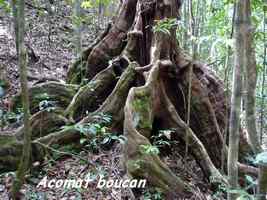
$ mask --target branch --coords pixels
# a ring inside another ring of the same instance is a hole
[[[34,142],[34,143],[39,145],[43,147],[56,153],[64,155],[68,155],[75,158],[79,158],[78,159],[83,161],[87,163],[88,164],[93,165],[91,166],[95,167],[95,164],[92,162],[76,154],[74,154],[70,152],[61,151],[51,147],[50,146],[37,141]]]

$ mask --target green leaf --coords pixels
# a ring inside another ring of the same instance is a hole
[[[127,140],[127,138],[125,136],[121,135],[119,137],[120,143],[124,144]]]
[[[267,152],[263,152],[261,153],[256,156],[255,163],[258,164],[267,164]]]
[[[246,195],[247,197],[248,193],[247,192],[241,189],[231,189],[227,192],[234,194],[238,194],[242,196]]]
[[[252,177],[248,175],[245,175],[246,180],[250,183],[253,183],[254,181]]]
[[[110,142],[111,138],[110,137],[106,137],[102,140],[101,144],[106,144]]]
[[[80,144],[84,144],[87,140],[86,138],[81,138],[80,140]]]
[[[0,87],[0,98],[1,98],[5,95],[5,91],[1,85]]]
[[[71,129],[75,128],[75,125],[65,125],[67,126],[62,126],[61,129],[67,131],[67,130],[71,130]]]
[[[87,0],[88,1],[83,1],[81,5],[81,7],[86,9],[93,8],[93,6],[92,2]]]
[[[156,155],[160,153],[158,148],[156,146],[150,145],[140,145],[140,149],[141,153],[145,154]]]

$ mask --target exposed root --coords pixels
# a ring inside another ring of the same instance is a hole
[[[113,89],[117,81],[117,76],[121,75],[120,74],[120,71],[115,64],[112,64],[112,65],[105,69],[103,71],[96,75],[97,76],[84,86],[82,86],[73,98],[66,110],[65,115],[66,116],[72,120],[75,119],[82,119],[85,114],[93,111],[97,109],[100,104],[104,101],[111,92]]]
[[[101,106],[99,109],[94,112],[95,114],[100,113],[104,113],[113,116],[113,127],[122,130],[122,122],[124,118],[124,108],[128,93],[130,89],[134,84],[134,82],[136,78],[136,70],[135,70],[139,65],[134,62],[129,64],[129,65],[120,78],[116,86],[113,91]]]
[[[160,62],[157,62],[150,72],[146,85],[141,87],[131,89],[128,96],[125,107],[124,133],[128,139],[125,149],[126,156],[125,159],[126,165],[128,172],[136,177],[146,178],[149,182],[151,184],[161,188],[168,193],[176,193],[181,194],[186,191],[190,191],[190,187],[179,178],[173,174],[166,164],[164,164],[156,154],[144,152],[143,148],[151,146],[149,139],[152,129],[152,125],[154,117],[154,106],[156,91],[157,91]]]
[[[164,107],[168,113],[170,118],[167,118],[170,120],[171,128],[175,128],[176,132],[177,133],[179,138],[184,140],[185,143],[186,141],[186,132],[187,130],[188,138],[188,146],[193,154],[196,160],[199,164],[202,170],[206,176],[210,178],[210,181],[215,181],[218,183],[223,183],[227,184],[227,180],[225,179],[214,165],[209,156],[204,145],[202,143],[197,137],[190,127],[188,127],[186,123],[181,119],[175,108],[169,99],[162,84],[161,83],[162,101]]]
[[[111,24],[108,24],[107,28],[103,31],[100,35],[87,49],[83,51],[81,56],[69,67],[67,74],[66,82],[69,84],[80,84],[83,78],[85,78],[85,75],[87,59],[91,52],[94,47],[107,35],[111,28]]]
[[[22,152],[23,143],[17,140],[15,136],[0,135],[0,142],[1,146],[0,151],[0,173],[8,171],[12,171],[16,170],[17,167],[20,160],[20,156]]]
[[[127,0],[129,1],[124,1],[119,14],[118,19],[104,39],[96,45],[94,49],[93,49],[88,57],[87,62],[86,73],[86,77],[90,80],[100,71],[107,67],[108,61],[121,54],[122,50],[125,45],[124,41],[126,38],[127,34],[133,23],[135,17],[137,0]]]
[[[36,113],[30,118],[30,122],[32,130],[32,139],[34,139],[42,137],[48,134],[57,130],[62,126],[67,124],[68,120],[64,117],[62,116],[63,114],[62,110],[56,108],[52,111],[46,109],[42,111]],[[15,135],[18,140],[22,140],[23,139],[24,129],[22,125],[15,133]]]
[[[50,102],[52,107],[66,108],[69,104],[78,89],[78,86],[76,85],[65,84],[60,82],[56,82],[50,81],[52,82],[47,82],[36,85],[29,89],[30,107],[31,113],[34,113],[39,111],[39,103],[42,101],[46,100]],[[20,95],[18,95],[13,98],[12,104],[13,110],[23,107],[21,105],[21,100]]]
[[[61,145],[66,145],[80,140],[82,134],[73,126],[67,127],[60,130],[60,127],[68,123],[66,119],[60,115],[62,112],[57,113],[55,112],[49,112],[45,110],[37,113],[31,117],[31,121],[33,132],[33,149],[32,161],[42,161],[45,156],[46,148],[40,144],[46,145],[50,146],[54,144]],[[127,96],[129,90],[132,86],[134,82],[136,73],[134,68],[139,65],[135,63],[131,63],[123,73],[114,90],[109,96],[99,109],[76,124],[79,125],[83,125],[88,123],[92,123],[96,120],[93,115],[101,113],[110,114],[114,116],[112,120],[112,128],[120,128],[121,130],[122,125],[121,123],[124,116],[123,113],[123,109]],[[16,170],[20,157],[23,144],[22,140],[23,132],[23,127],[21,127],[13,135],[6,135],[0,134],[0,172]],[[56,130],[55,132],[48,132]]]

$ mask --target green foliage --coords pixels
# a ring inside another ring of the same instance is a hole
[[[139,98],[134,100],[133,105],[135,109],[136,107],[136,109],[141,111],[146,109],[147,107],[148,109],[149,98],[146,96],[142,97],[144,98]]]
[[[88,0],[84,1],[83,1],[81,5],[81,7],[86,9],[94,7],[93,6],[92,1]]]
[[[7,83],[3,80],[0,79],[0,87],[4,87],[3,88],[7,86]]]
[[[48,110],[46,111],[50,112],[52,111],[55,110],[55,106],[56,102],[54,101],[42,100],[44,101],[39,102],[39,109],[40,111],[44,110]]]
[[[36,193],[36,191],[35,191],[31,188],[30,187],[27,191],[26,189],[25,200],[39,200],[44,198],[42,194],[43,193]]]
[[[135,159],[137,160],[129,160],[128,163],[129,168],[134,169],[132,170],[137,170],[141,169],[141,165],[145,162],[144,161],[140,159]]]
[[[58,102],[50,100],[51,99],[49,95],[46,93],[42,93],[37,95],[36,95],[35,99],[40,103],[38,103],[39,109],[40,111],[44,110],[48,110],[46,111],[50,112],[54,110],[55,110],[56,104]]]
[[[154,155],[158,155],[160,152],[158,148],[159,147],[157,147],[153,145],[147,144],[149,145],[140,145],[140,148],[139,149],[142,154]]]
[[[0,68],[0,94],[0,98],[4,97],[5,94],[7,89],[8,89],[10,85],[9,84],[9,83],[5,78],[1,77],[2,74],[1,73],[3,73]]]
[[[8,13],[11,12],[10,3],[9,5],[8,1],[4,0],[0,0],[0,11],[2,9],[6,12]]]
[[[77,17],[79,16],[72,15],[71,17],[73,25],[77,26],[75,27],[81,26],[81,25],[85,20],[87,18],[81,17]]]
[[[121,135],[117,136],[116,134],[107,134],[109,135],[105,135],[105,136],[102,140],[101,144],[108,144],[112,142],[113,141],[117,141],[122,144],[124,144],[126,142],[127,138],[125,136]]]
[[[144,145],[140,145],[139,147],[139,151],[143,154],[154,155],[158,155],[160,152],[159,148],[166,146],[170,146],[172,142],[170,136],[171,138],[171,132],[172,134],[173,130],[160,130],[158,134],[151,137],[152,141],[153,139],[152,145],[150,144]]]
[[[5,91],[3,87],[0,85],[0,98],[1,98],[5,95]]]
[[[267,165],[267,152],[263,152],[261,153],[256,156],[255,163],[258,164],[262,164]]]
[[[254,180],[251,176],[247,175],[245,175],[246,184],[247,186],[243,188],[238,189],[234,189],[228,188],[230,187],[224,184],[226,183],[219,183],[219,185],[218,189],[213,195],[213,199],[221,199],[225,193],[230,193],[237,194],[238,196],[237,200],[256,200],[256,196],[249,193],[248,190],[249,190],[256,187],[257,185],[257,180]],[[211,179],[213,183],[218,183],[216,180],[214,181]]]
[[[112,122],[112,116],[108,114],[102,113],[98,113],[98,114],[93,116],[93,118],[103,125],[110,125]]]
[[[249,156],[246,158],[249,163],[257,165],[260,164],[267,164],[267,152],[265,151],[266,152],[262,152],[256,155],[256,157],[250,156]]]
[[[234,190],[229,190],[228,192],[233,194],[237,194],[238,196],[237,200],[256,200],[256,197],[255,197],[244,190],[242,189],[238,189]]]
[[[175,28],[178,24],[177,20],[174,18],[167,18],[165,19],[156,21],[156,23],[154,27],[153,28],[154,33],[160,33],[158,32],[164,33],[168,35],[172,34],[170,33],[171,29]]]
[[[49,100],[50,98],[48,94],[46,93],[42,93],[37,95],[36,94],[35,98],[40,101],[45,100]]]
[[[154,188],[150,189],[151,190],[145,192],[144,195],[144,200],[160,200],[164,199],[163,193],[160,188]]]
[[[85,177],[86,180],[90,180],[88,181],[91,182],[97,181],[97,180],[99,176],[106,177],[108,176],[108,172],[106,170],[103,166],[97,166],[95,170],[94,171],[90,171]]]
[[[154,145],[160,148],[160,147],[169,146],[170,146],[172,142],[171,137],[172,132],[173,134],[173,130],[169,130],[165,129],[167,130],[160,130],[158,134],[151,137],[151,138],[153,141],[153,145]]]
[[[23,114],[19,109],[18,113],[17,113],[6,111],[0,108],[0,128],[3,128],[8,125],[14,123],[20,123],[23,117]]]
[[[21,117],[21,115],[18,115],[13,112],[6,112],[4,116],[5,120],[11,123],[14,122],[19,121],[19,120]]]
[[[81,7],[87,9],[96,7],[101,4],[102,5],[107,6],[113,1],[111,0],[84,0],[81,5]]]
[[[82,138],[80,139],[80,143],[86,147],[87,147],[93,152],[97,152],[101,149],[102,145],[107,146],[112,143],[117,141],[118,142],[122,144],[124,144],[127,140],[125,136],[121,135],[117,135],[116,133],[112,133],[108,127],[111,123],[112,122],[112,118],[111,116],[106,114],[101,113],[92,117],[94,118],[94,123],[78,124],[77,124],[69,126],[65,126],[62,128],[66,130],[71,129],[76,129],[81,135],[82,133]]]

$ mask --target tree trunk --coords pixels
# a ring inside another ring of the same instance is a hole
[[[18,46],[19,48],[18,39],[19,39],[18,32],[18,11],[17,4],[17,0],[13,0],[11,1],[12,11],[14,28],[16,48],[17,55],[19,51]]]
[[[264,37],[264,52],[262,76],[261,91],[261,108],[260,125],[260,141],[262,145],[263,139],[264,121],[265,103],[265,86],[266,82],[265,80],[267,72],[266,74],[267,67],[266,69],[267,63],[267,44],[266,46],[267,36],[267,1],[265,0],[265,5],[263,6],[264,12],[264,19],[263,23],[264,23],[263,27]]]
[[[55,124],[55,128],[50,134],[48,130],[38,138],[34,137],[32,142],[34,150],[33,160],[40,160],[44,155],[45,145],[64,144],[77,141],[81,137],[78,130],[74,128],[60,130],[61,123],[81,125],[92,122],[96,113],[110,114],[113,118],[111,129],[124,134],[127,138],[124,154],[124,163],[127,173],[136,178],[146,178],[151,186],[158,186],[165,192],[169,199],[181,198],[194,192],[193,187],[181,177],[177,176],[163,160],[161,154],[146,153],[143,149],[151,147],[152,136],[157,135],[161,130],[172,129],[171,139],[180,141],[179,149],[184,152],[187,140],[189,154],[193,156],[205,176],[206,180],[216,179],[217,183],[228,183],[217,169],[221,164],[221,150],[227,148],[223,141],[226,113],[229,108],[224,93],[223,83],[205,64],[195,61],[184,53],[176,40],[176,19],[180,17],[179,9],[182,2],[175,0],[125,0],[115,21],[89,48],[85,50],[77,61],[70,67],[66,84],[54,82],[41,83],[30,90],[31,103],[35,105],[35,109],[31,109],[32,113],[37,113],[36,106],[40,100],[40,93],[47,93],[52,100],[56,99],[60,112],[56,113],[53,118],[46,115],[45,121],[49,126]],[[19,129],[13,135],[10,143],[4,144],[0,151],[0,170],[5,171],[9,167],[15,168],[22,144],[21,137],[23,129]],[[241,134],[240,147],[240,163],[251,151],[245,137]],[[186,124],[188,102],[187,97],[189,93],[188,86],[191,81],[190,125]],[[239,163],[240,170],[257,173],[256,169],[245,166]],[[80,88],[81,73],[85,73],[88,83]],[[31,120],[35,127],[42,125],[42,119],[37,123],[33,123],[37,117]],[[4,142],[6,136],[0,136],[0,144]],[[15,99],[15,105],[20,105]],[[162,149],[162,153],[169,154]],[[12,152],[11,156],[5,153]]]
[[[29,102],[27,74],[27,57],[26,50],[24,42],[25,23],[24,10],[25,4],[24,0],[20,0],[17,5],[17,17],[15,20],[15,28],[17,25],[18,34],[18,38],[16,39],[17,43],[18,56],[18,60],[20,71],[20,78],[22,98],[23,111],[24,131],[24,140],[23,138],[24,143],[22,151],[22,154],[20,162],[13,185],[12,190],[12,199],[19,199],[19,191],[23,183],[25,176],[30,165],[31,153],[31,127],[29,117],[30,119]],[[14,1],[14,8],[16,5]]]
[[[242,0],[236,2],[235,30],[235,37],[234,35],[235,43],[235,55],[232,92],[231,101],[231,107],[229,129],[229,140],[228,163],[228,173],[229,185],[231,190],[238,189],[239,186],[238,181],[238,168],[237,161],[238,163],[239,145],[239,141],[240,137],[239,133],[240,121],[240,117],[242,90],[242,81],[243,67],[245,63],[245,50],[244,52],[245,44],[245,38],[243,34],[244,29],[246,25],[244,19],[245,12],[244,9],[245,5],[244,5]],[[236,200],[239,194],[232,193],[230,190],[228,193],[228,200]]]
[[[261,163],[259,166],[259,181],[258,185],[259,183],[258,192],[258,199],[261,200],[266,200],[267,190],[267,164],[265,163]]]
[[[75,50],[75,54],[77,58],[79,57],[82,51],[82,15],[81,0],[75,0],[74,3],[74,8],[73,21],[75,29],[74,42]]]
[[[247,128],[250,142],[251,142],[252,146],[252,148],[255,154],[262,152],[262,149],[260,143],[259,137],[256,126],[255,107],[255,95],[257,80],[257,74],[256,63],[255,50],[253,46],[253,27],[251,21],[251,7],[250,0],[247,0],[243,1],[245,11],[244,12],[244,18],[246,25],[244,29],[245,45],[244,43],[245,53],[245,70],[244,68],[245,74],[246,86],[245,99],[246,121]]]

